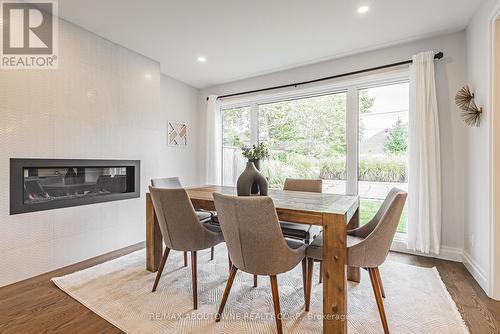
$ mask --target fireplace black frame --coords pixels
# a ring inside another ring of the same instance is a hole
[[[140,197],[140,160],[101,160],[79,159],[36,159],[10,158],[10,215],[69,207],[135,198]],[[103,196],[87,197],[68,199],[30,204],[24,204],[24,181],[23,172],[24,168],[67,168],[69,167],[85,167],[89,168],[108,167],[133,167],[134,173],[134,191],[123,193],[114,193]]]

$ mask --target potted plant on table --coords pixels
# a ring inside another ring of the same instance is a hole
[[[268,187],[268,182],[264,175],[259,172],[260,168],[260,160],[268,157],[269,153],[267,148],[264,143],[261,143],[257,145],[254,144],[250,147],[242,146],[242,155],[249,160],[248,161],[245,169],[239,177],[237,181],[237,191],[239,196],[247,196],[255,194],[267,195]]]
[[[243,145],[241,149],[242,150],[242,154],[248,161],[253,163],[258,170],[260,170],[260,160],[268,157],[269,153],[268,149],[264,143],[259,143],[261,144],[255,145],[255,144],[250,147]]]

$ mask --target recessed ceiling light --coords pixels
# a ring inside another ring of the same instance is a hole
[[[203,63],[205,63],[207,61],[205,57],[201,56],[200,56],[197,58],[198,62]]]
[[[147,74],[144,74],[144,77],[147,79],[151,79],[152,77],[153,76],[149,73],[145,73]]]
[[[369,6],[362,6],[358,8],[357,12],[360,14],[364,14],[368,12],[370,8]]]

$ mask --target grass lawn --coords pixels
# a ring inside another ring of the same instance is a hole
[[[369,222],[375,215],[382,203],[382,201],[365,199],[360,199],[360,224],[363,225]],[[405,205],[401,218],[400,222],[398,226],[397,232],[402,233],[407,233],[407,209]]]

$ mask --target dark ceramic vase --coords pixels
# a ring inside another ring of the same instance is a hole
[[[260,159],[251,159],[247,161],[250,162],[252,162],[257,170],[260,172],[261,167],[260,164]],[[258,194],[259,192],[259,186],[257,182],[254,182],[252,185],[251,194]]]
[[[257,170],[260,171],[260,159],[252,159],[248,160],[248,161],[253,163]]]
[[[237,183],[237,192],[238,196],[249,196],[252,194],[259,194],[263,196],[267,196],[268,192],[268,184],[267,180],[263,174],[261,174],[252,161],[248,161],[245,169],[242,173],[238,178]],[[257,189],[257,192],[252,192],[253,189]],[[257,186],[254,188],[254,183]]]

